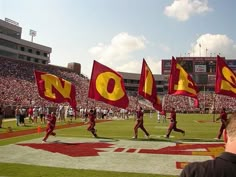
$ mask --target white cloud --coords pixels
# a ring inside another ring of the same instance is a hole
[[[89,50],[89,52],[92,56],[95,59],[99,62],[115,70],[115,71],[135,73],[139,73],[141,72],[142,62],[142,58],[145,57],[145,59],[150,68],[154,75],[155,74],[160,74],[161,72],[161,60],[153,57],[145,56],[137,58],[134,52],[137,51],[145,49],[148,42],[145,38],[144,36],[134,36],[130,35],[127,33],[123,32],[113,37],[110,44],[99,43],[97,46],[93,47]],[[159,44],[159,47],[162,51],[166,52],[170,52],[170,48],[167,46],[163,44]]]
[[[142,64],[142,60],[137,61],[135,60],[131,60],[133,61],[128,61],[125,63],[121,65],[116,67],[116,70],[119,71],[123,72],[136,73],[140,73],[141,71]]]
[[[100,43],[96,46],[91,48],[89,52],[96,60],[109,67],[110,67],[116,71],[124,72],[137,73],[141,73],[142,62],[142,58],[135,58],[135,56],[134,52],[140,50],[142,50],[146,48],[146,44],[148,41],[142,36],[132,36],[127,33],[121,33],[115,36],[114,36],[109,45],[106,45],[102,43]],[[146,57],[145,59],[153,74],[160,74],[161,72],[161,62],[159,59],[155,59],[152,57]],[[170,49],[167,46],[160,44],[159,48],[161,48],[168,53]]]
[[[236,43],[226,35],[220,34],[204,34],[200,36],[192,46],[192,50],[190,51],[194,51],[194,56],[200,56],[198,55],[205,56],[215,56],[218,54],[227,58],[235,58],[236,56]]]
[[[125,64],[118,67],[117,66],[117,71],[120,71],[134,73],[141,73],[142,64],[142,60],[136,61],[132,60],[134,61],[130,61],[126,63]],[[147,63],[153,74],[161,74],[161,60],[158,60],[151,57],[146,57],[145,59]]]
[[[161,74],[161,60],[152,58],[153,57],[148,57],[145,59],[147,63],[153,74]]]
[[[176,18],[177,20],[181,21],[185,21],[189,19],[191,15],[200,14],[213,10],[212,9],[208,7],[208,0],[174,0],[174,2],[169,6],[165,7],[164,14],[170,17]]]
[[[113,37],[110,44],[106,45],[107,44],[100,43],[96,46],[91,48],[89,52],[92,56],[94,58],[100,62],[106,64],[111,65],[115,63],[117,65],[116,61],[123,62],[131,57],[130,54],[135,51],[141,50],[145,48],[146,40],[143,36],[132,36],[127,33],[123,32]]]
[[[168,53],[171,51],[170,47],[164,44],[159,44],[160,49],[165,52]]]

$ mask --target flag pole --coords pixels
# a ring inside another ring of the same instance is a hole
[[[213,122],[215,122],[215,100],[216,94],[213,93]]]
[[[139,95],[137,93],[137,98],[136,103],[135,112],[136,112],[139,102]],[[137,116],[137,114],[135,114],[134,121],[136,120]]]
[[[165,108],[165,99],[166,95],[164,95],[162,101],[162,108],[166,109]]]
[[[201,44],[199,42],[199,54],[201,58]]]

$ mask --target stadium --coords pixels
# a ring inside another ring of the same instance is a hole
[[[200,107],[195,109],[193,99],[185,96],[176,96],[168,95],[168,81],[171,68],[171,59],[162,59],[162,73],[154,76],[157,89],[157,95],[161,98],[163,108],[169,113],[173,106],[180,115],[179,121],[190,134],[185,138],[178,134],[173,134],[173,140],[166,140],[164,135],[168,126],[166,122],[156,124],[157,113],[150,103],[137,94],[140,77],[140,73],[118,72],[123,78],[126,91],[129,98],[129,103],[127,111],[105,103],[88,98],[89,79],[81,73],[81,65],[77,63],[68,63],[68,67],[55,66],[50,64],[50,56],[52,48],[21,39],[21,28],[18,23],[8,19],[0,20],[0,62],[0,86],[1,90],[0,97],[0,104],[4,109],[4,118],[15,118],[15,108],[20,105],[26,109],[30,107],[39,107],[46,105],[52,111],[56,111],[61,105],[45,100],[39,96],[37,86],[35,82],[34,71],[36,70],[52,74],[71,82],[75,84],[78,115],[82,120],[74,120],[70,124],[67,120],[58,122],[57,133],[60,137],[50,138],[50,143],[41,145],[42,134],[47,126],[43,124],[32,124],[16,127],[15,120],[6,119],[0,132],[1,145],[0,168],[9,166],[20,163],[24,158],[23,168],[32,168],[26,165],[35,165],[33,169],[43,176],[41,168],[48,172],[51,176],[55,175],[57,170],[66,176],[73,172],[64,172],[70,169],[81,169],[86,171],[74,171],[75,175],[81,174],[85,176],[160,176],[172,177],[178,175],[186,163],[197,160],[204,160],[214,158],[223,151],[223,145],[221,140],[213,140],[218,129],[219,125],[213,121],[218,115],[223,105],[229,114],[236,109],[236,98],[215,94],[216,57],[176,57],[178,62],[192,77],[200,89],[198,96]],[[138,103],[145,109],[147,127],[153,132],[150,139],[141,138],[137,141],[129,140],[133,133],[134,114]],[[98,113],[106,111],[105,118],[98,114],[98,132],[105,136],[98,139],[91,138],[91,135],[86,132],[84,127],[85,115],[83,111],[92,108],[96,108]],[[236,60],[223,58],[235,73],[236,69]],[[45,163],[48,168],[65,168],[65,170],[53,169],[54,173],[50,174],[50,169],[45,169]],[[73,147],[82,150],[78,152],[66,148]],[[9,157],[11,153],[16,154],[16,159]],[[22,157],[20,153],[31,151]],[[202,131],[197,129],[202,122]],[[156,164],[161,164],[156,168],[150,168]],[[8,170],[3,176],[12,174]],[[187,113],[190,113],[194,117],[190,119]],[[24,136],[19,133],[23,131],[27,132]],[[21,169],[18,176],[24,175]],[[194,156],[189,159],[190,153]],[[162,163],[167,159],[167,164]],[[147,166],[147,158],[150,165]],[[78,144],[78,134],[80,139]],[[63,106],[68,107],[67,103]],[[61,148],[63,151],[57,150]]]
[[[68,63],[68,68],[52,65],[50,65],[50,55],[52,48],[21,39],[21,34],[22,28],[18,26],[18,23],[6,18],[6,21],[0,20],[1,38],[0,54],[1,60],[1,102],[7,107],[7,117],[11,116],[11,109],[18,104],[19,105],[30,106],[46,104],[50,107],[56,106],[55,104],[45,101],[38,96],[37,89],[34,80],[34,70],[37,70],[47,72],[73,82],[76,86],[78,91],[77,97],[80,107],[85,107],[88,105],[94,104],[94,101],[87,98],[87,90],[90,80],[81,74],[81,67],[79,63]],[[162,74],[158,75],[154,75],[157,89],[157,94],[161,97],[164,106],[167,111],[173,105],[176,107],[178,112],[203,112],[207,111],[220,110],[222,102],[231,103],[227,106],[229,113],[236,108],[236,101],[230,97],[222,96],[214,94],[216,57],[177,57],[176,59],[187,72],[191,74],[199,89],[201,91],[198,96],[200,101],[200,108],[198,109],[193,108],[192,100],[183,96],[175,97],[167,94],[168,86],[168,79],[171,68],[171,59],[162,59]],[[125,88],[130,98],[130,102],[129,109],[135,109],[136,100],[140,76],[140,73],[130,73],[120,72],[120,73],[124,79]],[[230,68],[234,71],[236,70],[236,60],[228,59],[226,61]],[[139,99],[144,105],[146,109],[153,109],[140,96]],[[109,105],[105,105],[102,103],[97,103],[96,106],[101,104],[105,107],[110,107]],[[10,78],[14,78],[13,82]]]

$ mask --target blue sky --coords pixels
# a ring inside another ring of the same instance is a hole
[[[161,59],[169,59],[173,56],[214,56],[219,53],[229,59],[236,59],[236,25],[234,17],[236,16],[235,8],[236,4],[236,0],[137,0],[37,0],[0,0],[0,18],[4,20],[6,17],[18,22],[23,31],[22,38],[30,41],[29,30],[32,29],[37,31],[37,35],[34,39],[34,42],[51,47],[52,48],[51,63],[60,66],[66,66],[70,62],[77,62],[81,64],[82,69],[82,73],[90,77],[92,68],[93,59],[117,71],[121,71],[135,73],[140,73],[141,69],[142,59],[145,58],[149,66],[154,74],[159,74],[161,66]]]

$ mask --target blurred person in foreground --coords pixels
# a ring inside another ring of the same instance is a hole
[[[160,114],[163,120],[162,122],[165,123],[166,121],[166,110],[164,108]]]
[[[180,175],[180,177],[236,177],[236,113],[235,113],[231,115],[230,119],[228,119],[226,123],[226,127],[223,131],[223,137],[225,144],[225,152],[224,152],[218,157],[212,160],[208,160],[203,162],[194,162],[187,165],[182,171]]]
[[[2,124],[4,116],[4,110],[3,105],[0,105],[0,128],[2,128]]]

